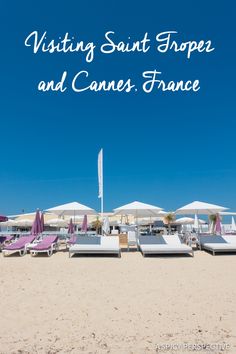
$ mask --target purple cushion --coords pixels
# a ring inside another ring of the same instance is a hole
[[[4,250],[20,250],[25,248],[26,244],[34,242],[35,236],[30,235],[32,236],[24,236],[20,237],[17,241],[5,247],[4,246]]]
[[[52,244],[56,242],[57,242],[58,238],[58,236],[52,235],[44,237],[44,239],[39,243],[30,249],[33,250],[46,250],[50,249]]]

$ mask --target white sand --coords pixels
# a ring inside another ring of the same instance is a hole
[[[157,352],[158,345],[187,343],[193,345],[197,343],[208,344],[230,344],[230,353],[236,353],[236,255],[212,256],[204,252],[197,251],[194,258],[188,257],[159,257],[143,258],[140,253],[122,253],[122,258],[106,257],[76,257],[69,259],[67,253],[60,252],[49,258],[40,256],[33,258],[29,256],[4,258],[0,255],[1,282],[0,293],[1,303],[0,326],[0,353],[122,353],[165,353],[160,348]],[[191,353],[191,350],[169,350],[168,353]]]

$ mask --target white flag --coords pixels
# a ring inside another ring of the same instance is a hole
[[[99,189],[98,198],[103,198],[103,149],[101,149],[98,155],[98,181]]]

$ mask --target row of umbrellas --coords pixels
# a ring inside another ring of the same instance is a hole
[[[44,230],[44,215],[42,212],[40,216],[40,213],[38,209],[36,212],[35,219],[32,226],[31,233],[31,234],[36,235],[37,235],[43,232]],[[74,225],[71,217],[68,228],[68,233],[73,234],[75,231]],[[87,232],[87,215],[84,215],[84,217],[82,225],[82,231]]]
[[[74,233],[74,228],[75,218],[78,216],[84,216],[82,227],[83,230],[87,231],[88,222],[87,215],[95,215],[97,214],[95,210],[84,205],[76,202],[72,202],[48,209],[47,208],[46,212],[57,214],[59,218],[66,216],[71,216],[69,227],[69,231]],[[220,220],[219,213],[226,213],[227,208],[220,206],[203,202],[195,201],[180,208],[176,210],[175,214],[185,215],[191,214],[195,215],[195,223],[200,224],[202,220],[199,220],[198,215],[208,215],[217,214],[218,216],[216,222],[216,229],[219,229],[220,225]],[[135,201],[131,203],[124,205],[118,208],[114,209],[115,215],[133,215],[136,219],[146,217],[158,217],[165,216],[167,213],[163,211],[160,207]],[[44,214],[37,211],[34,222],[32,228],[32,233],[40,233],[44,224]],[[72,217],[74,217],[74,224],[72,218]],[[53,224],[52,220],[50,224]],[[58,219],[60,220],[65,221],[62,219]]]
[[[42,212],[40,216],[40,213],[38,209],[36,212],[35,219],[32,226],[31,233],[33,235],[37,235],[43,232],[44,230],[44,215]],[[88,223],[87,222],[87,215],[84,215],[81,231],[87,232]],[[68,232],[69,234],[73,234],[75,231],[75,227],[71,217],[68,227]]]

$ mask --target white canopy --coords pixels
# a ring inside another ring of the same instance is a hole
[[[224,210],[227,210],[227,208],[220,206],[203,202],[197,201],[195,201],[191,203],[180,208],[176,210],[176,214],[204,214],[209,215],[213,214],[218,213]]]
[[[46,211],[51,212],[60,216],[67,215],[73,216],[78,215],[93,215],[97,214],[96,211],[84,205],[77,202],[72,202],[70,203],[69,203],[57,206],[46,210]]]
[[[33,222],[33,220],[29,219],[18,219],[20,220],[15,220],[15,226],[28,227],[32,226]]]
[[[66,217],[64,218],[68,225],[68,222],[69,224],[71,217],[73,221],[74,226],[75,225],[81,225],[83,221],[84,215],[76,215],[78,216],[74,215],[73,216],[71,215],[66,215],[68,216],[64,216]]]
[[[186,217],[181,217],[183,218],[176,219],[174,222],[174,224],[185,225],[194,225],[195,221],[195,219],[194,218]],[[200,219],[198,219],[199,224],[205,224],[205,221]]]
[[[68,226],[68,222],[65,220],[58,218],[52,218],[54,219],[50,219],[45,222],[45,225],[48,225],[58,227],[64,227]]]
[[[160,218],[165,216],[169,213],[168,212],[161,210],[160,212],[159,210],[158,217],[160,217]]]
[[[16,225],[16,224],[15,220],[9,219],[8,220],[4,222],[0,222],[0,228],[2,226],[7,227],[11,227]]]
[[[128,215],[132,215],[136,217],[136,218],[143,217],[158,216],[158,214],[162,209],[162,208],[155,206],[136,201],[133,202],[125,205],[124,205],[118,208],[114,209],[115,214]]]
[[[234,215],[235,217],[236,213],[236,212],[220,212],[219,214],[223,216],[233,216]]]

